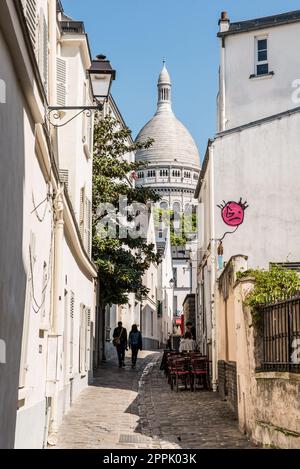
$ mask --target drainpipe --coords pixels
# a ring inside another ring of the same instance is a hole
[[[215,189],[214,182],[214,156],[212,142],[210,142],[209,147],[209,159],[210,163],[209,167],[210,173],[210,217],[211,239],[211,265],[210,282],[211,308],[212,330],[212,383],[213,391],[216,392],[217,390],[217,353],[216,330],[216,322],[215,299],[216,268],[216,251],[215,228],[215,198],[214,193]]]
[[[49,429],[48,442],[51,446],[56,444],[58,427],[58,401],[59,387],[61,356],[61,342],[59,339],[61,335],[60,330],[60,318],[64,317],[63,308],[63,266],[62,262],[63,256],[63,239],[64,231],[63,208],[63,186],[61,186],[55,198],[54,203],[54,252],[52,294],[51,332],[49,339],[56,341],[56,355],[55,380],[53,384],[53,391],[51,401],[50,428]]]

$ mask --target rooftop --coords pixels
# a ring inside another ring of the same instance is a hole
[[[246,32],[254,30],[263,29],[293,23],[300,21],[300,10],[296,10],[296,11],[265,17],[233,23],[230,23],[228,31],[219,32],[217,36],[221,37],[234,34]]]

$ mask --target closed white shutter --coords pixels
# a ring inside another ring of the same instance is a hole
[[[90,200],[86,197],[85,198],[85,218],[84,237],[84,241],[85,247],[90,257],[91,255],[91,239],[92,219],[92,205]]]
[[[22,0],[23,7],[24,11],[24,15],[26,19],[27,26],[29,31],[29,33],[34,50],[36,50],[36,40],[37,18],[37,1],[35,0]]]
[[[41,8],[39,13],[38,32],[38,39],[37,58],[40,74],[46,92],[47,94],[48,82],[48,26],[42,9]]]
[[[84,221],[85,207],[85,187],[82,187],[80,191],[80,205],[79,224],[80,232],[83,243],[84,241]]]
[[[47,95],[48,83],[48,39],[49,41],[48,34],[48,25],[46,21],[44,14],[43,17],[43,75],[44,85]]]
[[[66,91],[67,67],[66,60],[65,60],[61,58],[57,58],[57,104],[60,106],[66,106],[66,95],[67,89]]]
[[[74,320],[75,300],[75,296],[74,292],[71,292],[70,303],[70,344],[69,342],[70,348],[70,373],[74,372],[73,371],[74,351]]]
[[[80,306],[80,354],[79,358],[80,368],[80,372],[83,373],[86,371],[86,363],[85,365],[86,357],[86,309],[85,307],[82,303]]]
[[[88,139],[89,151],[92,156],[93,150],[93,116],[92,114],[89,118],[88,125]]]
[[[86,352],[85,365],[85,369],[87,372],[90,368],[90,357],[91,337],[91,310],[90,308],[86,308]]]

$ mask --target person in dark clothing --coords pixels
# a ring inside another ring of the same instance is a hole
[[[132,329],[129,334],[129,348],[131,348],[132,354],[132,368],[135,368],[139,349],[140,350],[142,350],[142,335],[140,331],[138,331],[137,325],[133,324]]]
[[[186,331],[191,333],[192,336],[192,340],[196,340],[196,330],[192,323],[193,322],[188,321],[187,323],[186,321]]]
[[[119,364],[119,368],[124,367],[125,365],[125,350],[127,350],[127,330],[122,325],[122,321],[118,322],[118,327],[115,328],[113,334],[113,344],[115,345],[117,352]]]
[[[172,334],[168,333],[167,348],[167,349],[171,350],[172,348],[171,335]]]

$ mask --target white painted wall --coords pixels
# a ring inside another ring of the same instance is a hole
[[[230,35],[225,38],[225,106],[226,130],[299,106],[299,102],[293,102],[292,95],[295,90],[291,85],[295,80],[300,78],[299,72],[300,58],[296,52],[300,46],[300,23],[282,25],[270,28]],[[269,70],[274,72],[274,76],[262,77],[250,79],[250,75],[255,74],[255,39],[259,36],[268,38],[269,54]],[[219,91],[222,95],[222,86]],[[222,75],[222,62],[221,64],[221,77]]]
[[[18,401],[17,421],[15,435],[15,448],[42,448],[47,439],[50,419],[54,433],[60,424],[63,416],[79,393],[87,384],[92,368],[92,357],[94,337],[95,312],[94,295],[94,279],[96,272],[88,258],[88,253],[83,249],[78,233],[80,188],[85,185],[87,194],[91,195],[92,160],[85,154],[82,138],[82,122],[80,118],[72,127],[59,131],[57,142],[53,133],[51,133],[53,148],[58,147],[58,169],[73,170],[69,191],[73,194],[71,208],[66,196],[62,194],[60,207],[54,207],[52,195],[59,192],[59,182],[56,177],[56,168],[49,169],[49,154],[43,132],[37,124],[33,111],[24,102],[21,94],[19,90],[15,91],[18,101],[10,103],[21,118],[16,130],[24,137],[21,146],[24,155],[24,169],[22,174],[23,192],[21,226],[23,235],[19,238],[27,283],[27,299],[23,305],[24,319]],[[68,50],[71,57],[72,69],[70,88],[74,95],[69,94],[71,100],[77,98],[85,80],[87,44]],[[81,305],[90,310],[90,324],[86,331],[85,349],[80,351],[80,317]],[[54,258],[58,248],[58,240],[54,235],[57,222],[61,217],[62,231],[62,251]],[[73,366],[71,370],[71,291],[74,295],[73,346]],[[31,90],[27,88],[28,100],[39,103],[39,97],[35,85]],[[10,147],[15,135],[6,134],[6,146]],[[43,14],[46,19],[54,9],[47,11],[47,2],[43,1],[44,10]],[[79,368],[80,353],[86,357],[86,366]],[[13,71],[10,82],[20,85]],[[58,290],[54,290],[55,278],[58,278]],[[52,87],[56,88],[56,83],[51,82],[51,76],[48,83]],[[11,211],[16,215],[16,207],[12,204]],[[48,191],[51,197],[45,201]],[[51,19],[56,23],[56,14]],[[67,136],[73,132],[73,139]],[[57,313],[57,327],[54,319]],[[73,220],[72,211],[77,215]],[[73,104],[86,104],[81,101]],[[56,2],[50,0],[49,6]],[[33,209],[41,203],[38,209]]]
[[[299,135],[300,113],[280,119],[217,139],[213,145],[214,157],[215,191],[215,203],[220,204],[224,200],[239,201],[240,197],[249,204],[249,208],[245,210],[245,220],[236,233],[228,236],[223,240],[224,250],[224,261],[228,260],[233,254],[244,254],[249,256],[249,267],[268,267],[268,262],[300,261],[300,249],[298,241],[300,233],[300,218],[299,209],[300,199],[298,175],[300,170],[299,149]],[[215,206],[216,238],[220,238],[226,231],[233,231],[221,219],[220,209]]]

